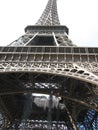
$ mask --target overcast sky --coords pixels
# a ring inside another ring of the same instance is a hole
[[[98,46],[98,0],[58,0],[58,11],[60,20],[62,25],[66,25],[69,29],[69,36],[73,42],[73,43],[78,45],[79,46]],[[24,34],[24,28],[28,25],[34,25],[39,18],[43,11],[48,1],[49,0],[0,0],[0,44],[1,46],[5,45],[4,46],[9,44],[15,40],[19,37]]]

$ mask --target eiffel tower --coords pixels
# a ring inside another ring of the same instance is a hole
[[[5,47],[0,47],[0,130],[37,130],[98,130],[98,48],[94,47],[78,47],[72,43],[72,41],[68,38],[69,30],[66,26],[61,25],[58,17],[57,6],[57,0],[49,0],[45,9],[41,16],[37,22],[34,26],[30,25],[25,28],[25,34],[7,46]]]

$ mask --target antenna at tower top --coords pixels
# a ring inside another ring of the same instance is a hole
[[[60,23],[57,10],[57,0],[49,0],[44,11],[43,12],[41,16],[37,22],[36,24],[39,25],[60,25]]]

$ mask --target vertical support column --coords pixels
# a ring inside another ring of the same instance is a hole
[[[56,46],[60,46],[59,45],[55,36],[54,32],[52,33],[53,35],[53,37],[56,44]]]
[[[52,96],[53,92],[51,90],[49,98],[49,102],[48,115],[48,126],[47,130],[51,130],[51,129],[52,125],[51,127],[52,123],[52,99],[53,97]]]

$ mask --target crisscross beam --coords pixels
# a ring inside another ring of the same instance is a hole
[[[36,24],[39,25],[60,25],[59,18],[58,19],[57,5],[56,1],[58,0],[49,0],[45,9],[40,18],[37,22]]]

